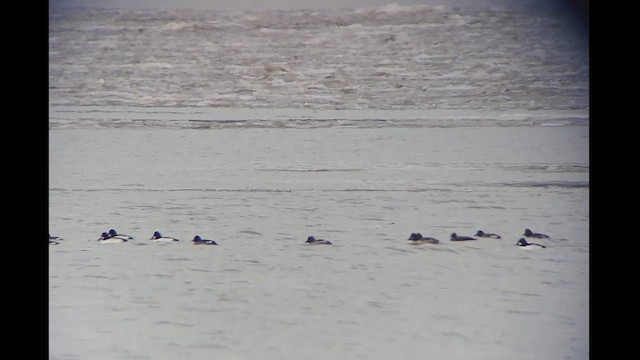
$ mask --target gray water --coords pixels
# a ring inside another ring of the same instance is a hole
[[[49,226],[51,234],[63,237],[60,245],[49,247],[49,351],[51,359],[428,359],[582,359],[589,358],[589,185],[588,64],[577,43],[559,48],[560,39],[574,36],[554,18],[496,10],[480,13],[424,7],[386,7],[375,10],[302,11],[233,14],[179,11],[88,10],[50,16]],[[526,227],[552,236],[536,241],[548,247],[530,252],[515,245]],[[501,234],[503,239],[449,242],[449,234],[472,235],[480,229]],[[99,244],[96,239],[111,227],[136,239],[123,244]],[[410,245],[406,241],[411,231],[438,238],[440,244]],[[155,229],[182,241],[162,245],[148,241]],[[303,243],[310,234],[333,241],[332,246],[308,246]],[[217,241],[219,246],[194,246],[189,241],[196,235]],[[265,62],[287,66],[287,72],[266,71]],[[374,45],[385,34],[395,34],[395,39]],[[435,48],[434,39],[446,40]]]
[[[447,9],[442,7],[389,5],[384,7],[350,10],[302,10],[255,12],[214,12],[187,10],[111,10],[53,11],[50,17],[49,57],[50,103],[53,107],[63,105],[110,105],[192,107],[254,107],[328,109],[448,109],[499,110],[514,109],[547,110],[584,109],[588,107],[589,81],[588,40],[583,32],[561,14],[533,11],[521,12],[496,8],[483,10]]]

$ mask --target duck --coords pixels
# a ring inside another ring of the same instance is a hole
[[[131,236],[123,234],[118,234],[115,229],[111,229],[108,233],[111,238],[120,238],[125,240],[127,241],[135,239]]]
[[[98,242],[103,243],[118,243],[127,242],[127,240],[123,238],[114,238],[110,236],[107,232],[103,232],[101,236],[97,240]]]
[[[452,233],[451,236],[450,240],[453,241],[463,241],[472,240],[476,240],[476,238],[467,236],[459,236],[455,233]]]
[[[196,235],[192,241],[194,245],[218,245],[215,241],[211,240],[206,240],[201,238],[200,236]]]
[[[61,238],[56,236],[52,236],[49,234],[48,233],[49,241],[49,245],[56,245],[60,244],[59,240],[64,240]]]
[[[322,239],[317,239],[313,236],[309,236],[306,241],[305,243],[314,245],[319,244],[332,244],[330,241]]]
[[[524,234],[522,234],[526,237],[537,238],[541,239],[542,238],[550,238],[548,235],[540,233],[535,233],[530,230],[530,229],[525,229]]]
[[[60,244],[59,240],[63,240],[63,239],[57,236],[51,236],[51,234],[48,234],[49,241],[49,245],[55,245]]]
[[[168,242],[179,241],[179,239],[171,237],[162,236],[162,235],[159,231],[155,231],[153,235],[150,239],[156,242]]]
[[[501,239],[501,236],[493,233],[486,233],[479,229],[475,235],[475,236],[479,237],[488,238]]]
[[[544,248],[546,248],[546,246],[539,244],[535,243],[531,243],[527,242],[524,238],[520,238],[516,244],[517,245],[524,249]]]
[[[436,239],[431,237],[424,237],[419,233],[411,233],[410,238],[409,236],[408,242],[411,244],[416,244],[414,245],[427,243],[436,244],[440,241]]]

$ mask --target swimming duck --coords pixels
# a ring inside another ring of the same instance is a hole
[[[56,245],[60,243],[59,240],[64,240],[61,238],[56,236],[52,236],[49,234],[48,233],[49,241],[49,245]]]
[[[153,235],[150,239],[151,240],[158,242],[166,242],[179,241],[179,239],[171,237],[162,236],[160,232],[159,231],[155,231]]]
[[[451,236],[450,240],[453,241],[463,241],[472,240],[476,240],[476,238],[465,236],[459,236],[455,233],[452,233]]]
[[[524,233],[523,235],[527,237],[538,238],[550,238],[548,235],[540,233],[534,233],[529,229],[525,229]]]
[[[408,242],[411,244],[422,244],[427,243],[436,244],[440,241],[436,239],[431,237],[424,237],[419,233],[411,233],[410,238],[409,236]]]
[[[98,242],[103,243],[118,243],[127,242],[127,240],[123,238],[114,238],[110,236],[107,232],[103,232],[101,236],[97,240]]]
[[[501,239],[501,236],[491,233],[486,233],[479,229],[475,235],[475,236],[479,237],[490,238]]]
[[[332,244],[330,241],[322,239],[317,239],[313,236],[309,236],[305,243],[310,244]]]
[[[539,244],[535,243],[531,243],[527,242],[524,238],[520,238],[518,242],[515,244],[517,245],[524,249],[541,248],[546,248],[546,246]]]
[[[120,234],[119,234],[115,231],[117,230],[111,229],[108,233],[111,238],[120,238],[127,241],[132,240],[133,240],[133,237],[128,235]]]
[[[194,245],[218,245],[215,241],[211,240],[207,240],[201,239],[201,237],[197,235],[196,235],[192,241]]]

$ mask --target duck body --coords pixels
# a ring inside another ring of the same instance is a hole
[[[428,244],[436,244],[440,241],[436,239],[431,237],[425,237],[423,236],[419,233],[411,233],[411,234],[408,240],[409,243],[414,245],[430,243]]]
[[[486,233],[479,229],[475,235],[475,236],[484,238],[488,238],[501,239],[501,236],[493,233]]]
[[[115,229],[111,229],[108,233],[111,239],[112,238],[118,238],[127,241],[135,239],[131,236],[122,234],[118,234]]]
[[[330,241],[322,239],[317,239],[313,236],[309,236],[306,241],[305,243],[307,244],[316,245],[320,245],[325,244],[323,245],[328,245],[332,244]]]
[[[196,235],[192,241],[193,244],[196,245],[218,245],[215,241],[211,240],[202,239],[200,236]]]
[[[452,233],[450,239],[452,241],[462,241],[477,240],[476,238],[467,236],[459,236],[455,233]]]
[[[522,248],[525,249],[539,249],[546,248],[546,246],[539,244],[535,243],[531,243],[527,242],[528,241],[523,238],[520,238],[516,244],[517,245]]]
[[[60,244],[59,240],[63,240],[62,238],[55,236],[51,236],[49,233],[48,235],[49,241],[49,245],[56,245]]]
[[[110,236],[107,232],[103,232],[101,236],[96,240],[99,242],[105,244],[114,243],[118,243],[127,242],[127,240],[123,238],[113,237]]]
[[[179,239],[171,237],[163,236],[159,231],[155,231],[153,235],[150,239],[151,240],[155,242],[170,242],[179,241]]]
[[[532,238],[536,238],[540,239],[545,238],[550,238],[548,235],[540,233],[535,233],[533,232],[529,229],[525,229],[523,236]]]

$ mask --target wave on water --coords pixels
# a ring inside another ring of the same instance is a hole
[[[253,128],[293,128],[306,129],[335,127],[348,128],[388,128],[395,127],[436,128],[489,126],[494,127],[529,126],[587,126],[589,117],[588,111],[573,110],[557,111],[519,111],[512,115],[508,112],[460,110],[319,110],[284,108],[193,108],[173,107],[169,108],[145,107],[49,106],[49,129],[89,128],[151,128],[196,129]]]
[[[285,189],[277,188],[161,188],[139,187],[107,188],[51,188],[49,192],[158,192],[232,192],[281,193],[304,192],[450,192],[459,187],[469,187],[480,188],[484,187],[517,188],[589,188],[589,181],[528,181],[518,182],[514,182],[479,183],[469,182],[459,183],[449,182],[445,184],[437,184],[426,187],[396,188],[379,188],[371,187],[355,188],[351,187],[347,188],[303,188],[293,189],[289,188]]]
[[[54,107],[72,106],[130,107],[131,112],[141,107],[210,109],[251,108],[289,108],[307,112],[314,110],[494,110],[514,114],[522,110],[589,110],[589,86],[588,36],[572,27],[557,14],[496,8],[475,10],[424,5],[406,6],[391,4],[386,6],[355,9],[237,11],[98,9],[85,8],[67,9],[52,7],[49,17],[49,102]],[[349,117],[338,116],[319,119],[291,117],[280,124],[269,119],[202,118],[198,116],[172,121],[162,118],[119,117],[98,120],[91,116],[67,118],[54,111],[50,121],[55,127],[72,126],[170,126],[197,128],[279,126],[361,126]],[[372,116],[367,126],[417,126],[422,117],[404,117],[402,123],[384,116]]]

